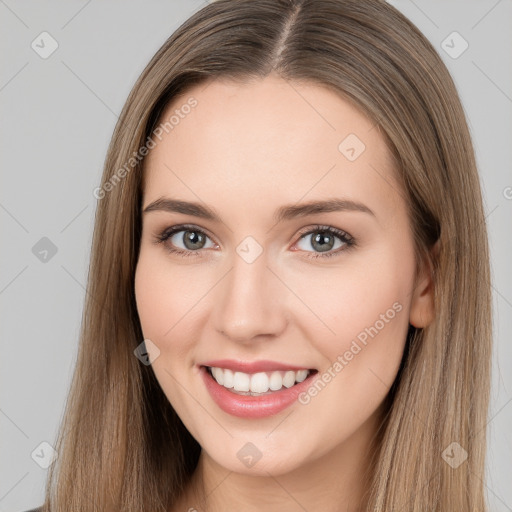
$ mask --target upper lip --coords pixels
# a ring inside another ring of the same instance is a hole
[[[294,371],[303,370],[311,369],[305,366],[298,366],[290,364],[267,360],[251,361],[247,361],[227,359],[223,359],[219,360],[213,360],[204,362],[199,365],[200,366],[216,367],[246,373],[268,372],[273,371],[283,371],[290,370]]]

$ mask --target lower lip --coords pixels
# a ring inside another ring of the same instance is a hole
[[[224,412],[238,417],[249,418],[261,418],[270,416],[278,413],[290,406],[297,400],[298,395],[306,390],[312,384],[312,378],[316,374],[309,374],[305,380],[296,384],[290,388],[283,388],[270,394],[258,396],[240,395],[233,393],[223,386],[218,384],[214,378],[209,373],[206,367],[202,366],[200,372],[207,389],[215,402]]]

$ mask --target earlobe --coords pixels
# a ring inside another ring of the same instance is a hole
[[[439,239],[431,249],[431,258],[427,258],[423,261],[421,270],[413,294],[411,303],[409,323],[415,327],[420,328],[427,327],[433,320],[435,316],[434,299],[434,285],[432,259],[437,257],[439,250]]]

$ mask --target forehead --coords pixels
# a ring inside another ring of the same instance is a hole
[[[362,196],[387,199],[388,207],[396,203],[399,186],[395,179],[390,153],[378,129],[372,121],[337,93],[319,84],[290,82],[274,76],[242,83],[225,80],[216,80],[190,88],[168,105],[160,120],[160,127],[172,118],[166,130],[161,130],[160,138],[152,137],[157,144],[149,153],[145,163],[145,203],[159,196],[169,194],[185,199],[211,199],[212,203],[228,200],[246,209],[251,198],[264,196],[282,202],[342,195],[347,198],[361,200]]]

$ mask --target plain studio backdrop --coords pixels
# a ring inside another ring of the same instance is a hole
[[[0,0],[0,32],[3,62],[0,72],[2,187],[0,197],[0,215],[2,230],[0,270],[0,303],[2,309],[0,375],[0,512],[17,512],[42,504],[44,496],[45,456],[51,450],[61,418],[76,356],[96,203],[93,190],[99,185],[106,151],[115,124],[132,85],[154,53],[181,23],[205,4],[205,0],[72,1]],[[512,348],[512,274],[510,270],[512,202],[512,0],[432,2],[428,0],[399,0],[391,2],[428,37],[450,70],[461,96],[475,145],[489,229],[493,283],[494,327],[495,337],[487,467],[487,490],[491,512],[512,511]]]

